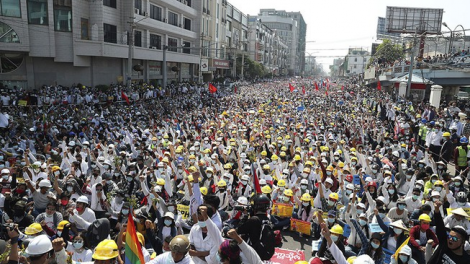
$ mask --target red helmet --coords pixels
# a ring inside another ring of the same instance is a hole
[[[371,186],[375,187],[376,189],[377,187],[377,183],[373,181],[372,181],[367,184],[367,188]]]
[[[353,181],[353,175],[349,174],[347,175],[346,176],[345,180],[350,183],[354,182]]]

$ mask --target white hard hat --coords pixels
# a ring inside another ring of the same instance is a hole
[[[308,186],[308,180],[306,179],[302,179],[300,182],[300,184],[307,184]]]
[[[241,181],[242,180],[248,181],[249,180],[249,176],[247,175],[242,175],[241,177]]]
[[[87,145],[87,146],[91,144],[87,141],[85,141],[81,144],[86,145]]]
[[[38,256],[46,253],[52,250],[53,249],[51,240],[49,239],[47,235],[39,235],[31,240],[26,249],[25,252],[28,256]]]
[[[355,259],[353,263],[354,264],[375,264],[374,260],[368,255],[361,255]]]
[[[40,161],[37,161],[32,164],[35,166],[40,167],[42,165]]]
[[[8,169],[2,169],[1,172],[1,174],[10,174],[10,170]]]
[[[237,199],[237,203],[240,204],[244,205],[248,205],[248,199],[246,198],[247,197],[241,196]]]
[[[42,187],[51,188],[52,186],[50,181],[48,180],[44,180],[46,179],[42,180],[39,182],[39,187],[42,188]]]
[[[246,158],[247,157],[246,153],[241,153],[240,156],[242,158]]]
[[[413,255],[412,254],[412,249],[407,245],[406,245],[403,247],[402,248],[399,253],[402,254],[409,256]]]
[[[68,145],[72,147],[75,146],[75,141],[70,141]]]
[[[261,179],[260,181],[259,179],[259,184],[262,185],[266,185],[267,183],[265,179]]]
[[[77,204],[79,202],[87,204],[89,203],[88,198],[85,196],[84,195],[80,196],[77,200]]]
[[[284,169],[282,172],[286,174],[289,174],[290,173],[289,169]]]

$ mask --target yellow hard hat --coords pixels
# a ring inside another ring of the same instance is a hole
[[[338,165],[341,169],[342,168],[344,167],[344,163],[343,162],[339,162]]]
[[[52,166],[52,170],[51,168],[52,172],[58,171],[56,170],[60,170],[60,167],[58,166]]]
[[[267,164],[266,163],[263,167],[263,170],[270,170],[270,166]]]
[[[96,246],[94,254],[92,256],[93,259],[100,260],[107,260],[112,259],[118,257],[119,253],[117,244],[114,240],[106,239],[101,242]]]
[[[178,148],[177,148],[175,152],[176,153],[182,153],[182,149]]]
[[[262,151],[261,154],[263,156],[267,156],[267,152],[266,151]]]
[[[303,173],[304,172],[309,174],[311,171],[312,170],[308,167],[306,167],[303,169]]]
[[[271,160],[278,160],[278,156],[275,154],[271,156]]]
[[[444,184],[441,180],[437,180],[434,184],[434,186],[438,185],[443,186]]]
[[[286,146],[282,146],[281,149],[281,151],[285,151],[283,152],[287,151],[287,147]]]
[[[324,152],[328,152],[329,151],[329,147],[325,146],[323,150]]]
[[[281,158],[282,157],[286,157],[286,152],[282,151],[280,153]]]
[[[204,196],[208,194],[208,190],[207,187],[202,187],[201,186],[200,191]]]
[[[331,165],[327,167],[326,170],[329,171],[333,171],[334,170],[333,165],[332,167]]]
[[[57,230],[63,230],[65,226],[66,225],[70,223],[69,221],[65,220],[64,220],[60,222],[57,227]]]
[[[204,153],[207,154],[211,153],[211,150],[207,148],[207,149],[204,150]]]
[[[308,202],[311,200],[311,197],[309,193],[304,193],[301,197],[301,201]]]
[[[266,136],[267,139],[271,139],[271,137],[269,134],[267,135]]]
[[[170,138],[169,137],[168,134],[165,134],[163,138],[166,139]]]
[[[338,235],[342,235],[344,234],[344,230],[343,229],[340,225],[337,224],[333,226],[330,230],[331,233]]]
[[[357,157],[351,157],[351,160],[353,160],[357,161],[358,160]]]
[[[290,197],[294,196],[293,195],[293,191],[291,189],[288,189],[284,190],[284,195]]]
[[[220,180],[217,185],[219,188],[222,187],[226,187],[227,185],[225,181],[224,180]]]
[[[313,166],[313,162],[309,160],[307,162],[306,160],[305,166]]]
[[[449,137],[452,135],[448,132],[444,132],[442,136],[445,137]]]
[[[291,138],[290,135],[286,135],[285,138],[286,140],[287,138],[287,140]]]
[[[425,214],[421,214],[419,217],[419,221],[431,222],[431,219],[429,215]]]
[[[232,164],[230,163],[228,163],[224,165],[224,169],[232,169]]]
[[[298,146],[295,150],[295,152],[301,152],[301,148],[299,147]]]
[[[188,171],[192,173],[197,172],[197,170],[195,166],[190,166],[192,167],[189,167]]]
[[[190,154],[192,155],[189,155],[189,159],[196,159],[196,156],[194,154]]]
[[[271,187],[268,185],[266,185],[262,187],[261,190],[263,194],[270,194],[272,191]]]
[[[295,161],[300,161],[301,160],[301,156],[299,155],[295,155],[294,158]]]
[[[339,195],[336,193],[330,193],[329,198],[331,199],[338,200],[339,199]]]
[[[356,152],[356,149],[355,148],[351,148],[350,151],[351,152]]]
[[[299,261],[295,262],[295,264],[309,264],[309,262],[305,261]]]
[[[167,163],[169,163],[169,161],[167,157],[164,157],[162,160],[162,162]]]
[[[294,163],[292,162],[290,162],[289,165],[289,167],[294,167]]]
[[[284,179],[283,181],[282,179],[278,181],[277,186],[280,187],[285,187],[286,183]]]
[[[165,180],[161,178],[158,178],[156,183],[158,183],[156,184],[162,186],[165,185]]]
[[[193,175],[191,174],[189,175],[188,176],[188,180],[189,182],[193,182],[194,180]]]
[[[27,235],[34,235],[43,231],[42,225],[38,223],[34,223],[25,228],[25,234]]]

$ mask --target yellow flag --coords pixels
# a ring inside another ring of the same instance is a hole
[[[405,240],[399,248],[397,248],[397,249],[393,256],[392,257],[396,260],[398,260],[398,255],[402,248],[409,243],[410,237],[407,237],[409,238]]]

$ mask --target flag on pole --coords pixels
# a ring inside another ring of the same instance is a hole
[[[398,260],[398,256],[402,248],[409,243],[410,237],[407,238],[409,239],[406,239],[396,251],[392,257],[396,260]]]
[[[291,91],[292,93],[295,89],[289,82],[290,93]]]
[[[138,239],[133,218],[132,211],[130,211],[128,215],[128,220],[126,232],[125,242],[125,264],[145,264],[145,263],[142,251],[142,247]]]
[[[318,91],[319,90],[317,82],[315,82],[315,90]]]
[[[121,90],[121,95],[122,99],[123,99],[127,102],[128,106],[130,103],[129,99],[126,94],[122,91]]]
[[[254,179],[255,190],[257,194],[261,194],[262,193],[258,178],[256,172],[255,167],[254,169],[254,164],[253,162],[251,168],[253,173]]]
[[[212,93],[212,94],[217,92],[217,89],[213,84],[209,83],[209,92]]]
[[[302,86],[302,92],[305,96],[306,93],[305,86]]]
[[[382,90],[380,80],[378,80],[377,87],[377,88],[380,92]]]

